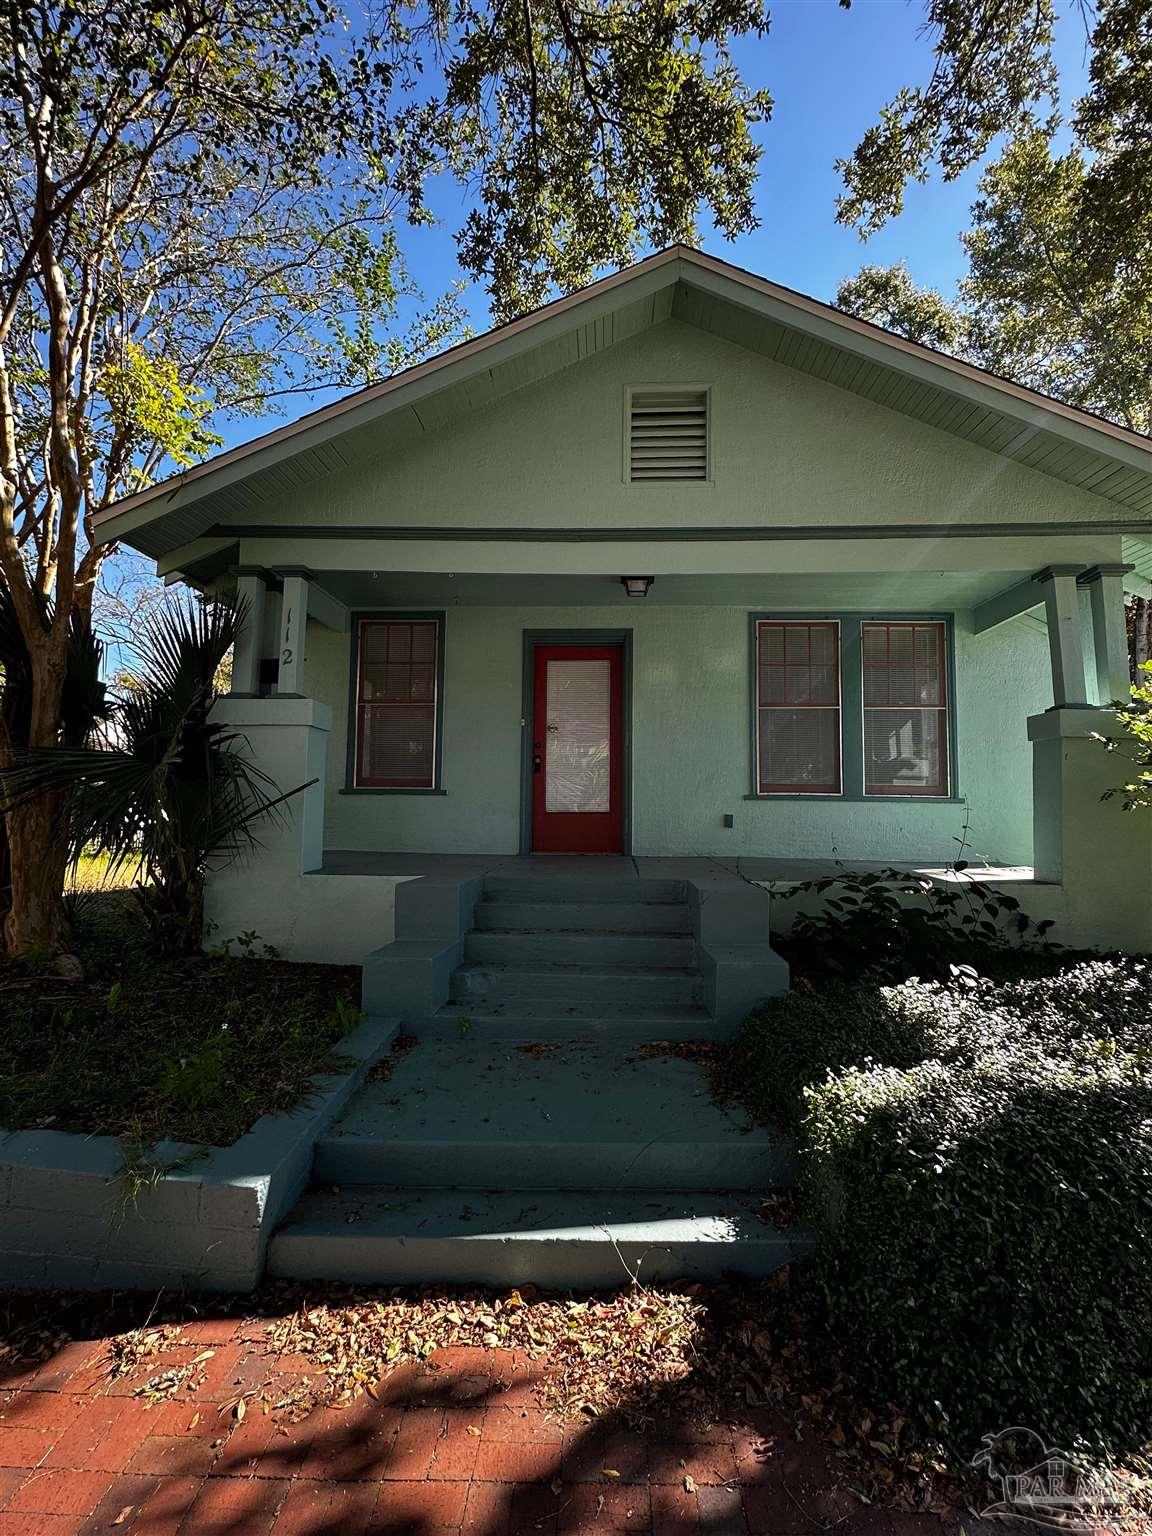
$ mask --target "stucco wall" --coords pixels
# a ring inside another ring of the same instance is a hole
[[[305,677],[308,693],[332,707],[324,836],[327,848],[438,852],[516,853],[519,843],[523,630],[633,628],[633,852],[639,856],[733,854],[861,859],[944,859],[954,856],[966,814],[963,803],[907,800],[833,803],[816,799],[750,801],[748,613],[734,608],[637,604],[626,609],[453,608],[446,615],[444,705],[444,795],[341,794],[346,774],[349,638],[312,624],[308,628]],[[956,616],[958,792],[969,802],[971,849],[996,861],[1027,864],[1031,859],[1031,752],[1025,720],[1052,702],[1044,634],[1020,622],[975,637],[964,614]],[[722,827],[725,812],[735,816],[734,830]]]
[[[277,501],[274,520],[286,529],[295,523],[576,527],[791,524],[1035,521],[1115,518],[1116,505],[683,323],[670,321],[426,434],[400,442],[382,425],[377,454]],[[629,484],[624,479],[624,405],[627,385],[683,381],[711,387],[712,483]]]

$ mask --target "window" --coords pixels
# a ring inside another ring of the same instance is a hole
[[[670,387],[634,389],[629,392],[629,477],[631,481],[706,481],[709,475],[709,393],[707,388]]]
[[[755,619],[755,793],[759,795],[810,795],[864,797],[946,797],[951,793],[948,625],[943,619],[864,619],[844,618]]]
[[[840,703],[839,624],[834,621],[763,621],[758,624],[758,776],[760,793],[797,793],[835,795],[841,793],[841,718]]]
[[[866,622],[861,624],[861,648],[864,760],[864,792],[868,795],[945,795],[948,788],[948,715],[944,623]]]
[[[438,617],[360,619],[357,634],[356,728],[353,787],[432,790],[437,787],[439,682],[441,653],[441,623]]]

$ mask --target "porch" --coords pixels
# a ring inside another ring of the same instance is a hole
[[[647,880],[716,878],[718,874],[760,885],[783,887],[836,875],[847,866],[833,859],[776,858],[751,856],[677,857],[615,857],[607,856],[422,854],[352,850],[325,850],[319,874],[439,879],[496,876],[558,882],[585,881],[628,883]],[[972,878],[994,885],[1039,884],[1033,867],[977,863],[966,872],[930,862],[852,860],[852,871],[863,872],[892,868],[949,883]]]

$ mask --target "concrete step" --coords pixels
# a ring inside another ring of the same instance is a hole
[[[356,1284],[467,1283],[505,1286],[531,1283],[546,1288],[602,1288],[641,1282],[715,1279],[730,1273],[755,1278],[769,1275],[811,1249],[811,1236],[801,1227],[781,1233],[759,1217],[761,1197],[727,1193],[613,1194],[579,1191],[525,1195],[491,1192],[416,1191],[377,1186],[336,1192],[317,1190],[307,1195],[273,1237],[268,1254],[268,1274],[282,1279],[338,1280]]]
[[[465,1036],[492,1041],[570,1041],[576,1038],[608,1039],[621,1044],[638,1044],[656,1039],[672,1041],[729,1039],[735,1029],[719,1025],[703,1005],[694,1004],[651,1007],[594,1002],[560,1003],[553,999],[517,999],[511,1003],[470,1000],[462,1004],[447,1004],[417,1027],[421,1037],[459,1040]]]
[[[469,963],[515,965],[548,964],[655,967],[689,969],[695,966],[695,944],[691,937],[683,935],[649,934],[623,934],[555,931],[522,933],[497,930],[471,931],[465,939],[465,958]]]
[[[691,916],[686,905],[680,903],[627,901],[597,902],[582,900],[537,902],[506,900],[502,896],[495,898],[487,897],[476,904],[474,921],[476,929],[483,931],[518,931],[522,932],[579,931],[627,933],[691,934],[692,930]]]
[[[457,968],[452,977],[450,1006],[465,1006],[474,999],[554,998],[564,1001],[638,1002],[651,1005],[695,1003],[703,999],[703,978],[692,969],[624,967],[614,969],[605,965],[547,964],[540,960],[532,965],[465,964]]]
[[[486,898],[508,901],[551,904],[586,903],[657,904],[684,903],[686,899],[686,884],[683,880],[598,878],[593,875],[556,879],[493,875],[485,878],[484,891]]]
[[[791,1141],[772,1129],[748,1125],[744,1111],[714,1102],[705,1073],[695,1061],[639,1049],[616,1038],[516,1043],[458,1034],[455,1039],[421,1039],[384,1081],[368,1082],[353,1098],[343,1116],[316,1142],[314,1180],[339,1185],[387,1183],[412,1189],[588,1190],[619,1191],[739,1189],[758,1192],[790,1183],[795,1173]]]

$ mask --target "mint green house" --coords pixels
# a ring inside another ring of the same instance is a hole
[[[1152,949],[1152,849],[1147,821],[1099,798],[1124,770],[1089,734],[1112,729],[1104,705],[1128,691],[1124,592],[1149,592],[1152,531],[1152,441],[871,326],[701,253],[679,246],[123,501],[102,516],[99,536],[153,556],[162,576],[246,595],[250,622],[235,659],[233,696],[219,707],[282,786],[310,783],[256,857],[213,878],[209,915],[225,934],[253,928],[291,957],[359,961],[385,947],[443,1004],[487,877],[547,878],[550,869],[600,884],[615,872],[643,880],[696,882],[690,931],[700,946],[752,965],[741,999],[780,984],[752,962],[767,955],[767,882],[786,926],[788,883],[836,860],[942,869],[962,847],[1067,942]],[[733,899],[730,933],[716,929],[725,891]]]

